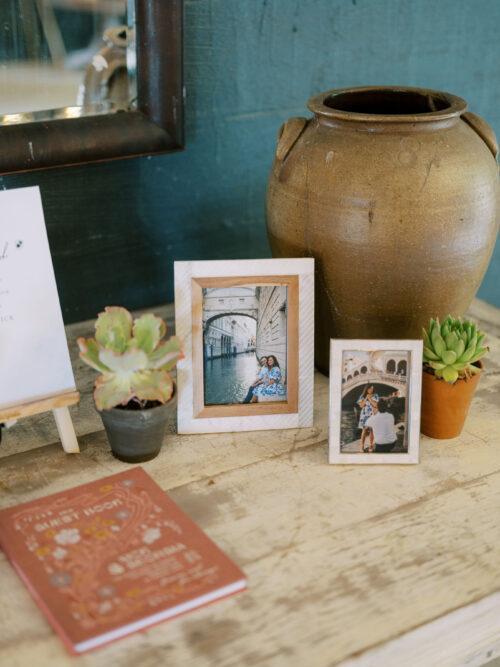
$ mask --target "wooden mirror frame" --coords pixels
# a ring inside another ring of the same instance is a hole
[[[110,114],[24,123],[0,126],[0,174],[4,174],[162,153],[182,149],[184,144],[182,55],[183,0],[135,0],[136,23],[137,77],[137,111],[120,111]]]

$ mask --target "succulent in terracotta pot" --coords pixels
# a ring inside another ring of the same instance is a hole
[[[95,324],[95,338],[81,338],[77,340],[82,360],[101,374],[95,381],[94,401],[103,421],[113,453],[116,457],[129,462],[137,462],[151,459],[159,453],[168,416],[167,407],[175,394],[175,384],[170,374],[182,356],[182,343],[176,336],[165,340],[166,324],[162,319],[150,313],[142,315],[134,320],[129,311],[121,307],[106,307],[105,311],[99,314]]]
[[[485,342],[485,336],[473,322],[448,316],[441,325],[438,319],[431,319],[428,329],[423,331],[423,354],[424,368],[422,383],[422,403],[421,432],[435,438],[452,438],[458,436],[462,429],[483,368],[481,360],[488,351]]]

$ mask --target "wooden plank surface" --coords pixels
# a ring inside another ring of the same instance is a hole
[[[6,408],[0,410],[0,421],[6,421],[15,420],[53,410],[57,408],[68,407],[79,402],[80,397],[78,391],[72,391],[63,393],[35,401]]]
[[[174,413],[161,455],[143,466],[186,512],[242,566],[250,579],[248,592],[116,643],[78,660],[85,667],[108,665],[152,667],[162,664],[218,667],[263,665],[376,667],[478,665],[500,653],[500,403],[500,317],[495,309],[476,301],[471,312],[490,335],[491,354],[463,434],[454,441],[436,441],[422,437],[420,466],[328,466],[327,461],[327,378],[316,375],[314,428],[285,431],[194,436],[174,434]],[[94,374],[77,363],[75,373],[82,400],[75,419],[82,451],[79,456],[63,454],[52,426],[30,418],[9,430],[0,448],[0,506],[9,506],[125,469],[126,465],[112,458],[89,396]],[[69,665],[73,663],[5,559],[0,554],[0,664],[15,667]],[[86,323],[67,328],[71,348],[71,337],[90,332]]]

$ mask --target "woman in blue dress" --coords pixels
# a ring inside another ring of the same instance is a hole
[[[254,394],[254,390],[257,386],[261,385],[267,381],[269,373],[267,366],[267,356],[263,356],[259,359],[260,369],[256,379],[249,389],[243,403],[250,403]]]
[[[374,438],[373,433],[370,428],[366,426],[367,419],[373,415],[377,407],[379,396],[374,391],[374,385],[366,385],[357,403],[361,410],[358,426],[362,431],[361,436],[361,449],[363,452],[368,451],[373,451],[374,447]],[[368,434],[370,434],[370,449],[365,449],[364,444]]]
[[[286,390],[282,382],[282,375],[277,358],[273,355],[269,355],[267,358],[267,363],[268,375],[267,382],[265,382],[255,388],[253,394],[254,394],[251,402],[258,402],[259,398],[266,398],[271,397],[277,400],[284,399],[286,396]]]

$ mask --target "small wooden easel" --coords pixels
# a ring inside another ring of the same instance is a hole
[[[15,421],[21,418],[38,414],[51,410],[53,413],[59,435],[63,448],[66,453],[79,453],[80,451],[73,424],[68,407],[78,403],[80,398],[79,392],[75,390],[63,393],[50,397],[35,401],[0,409],[0,423],[11,421]]]

